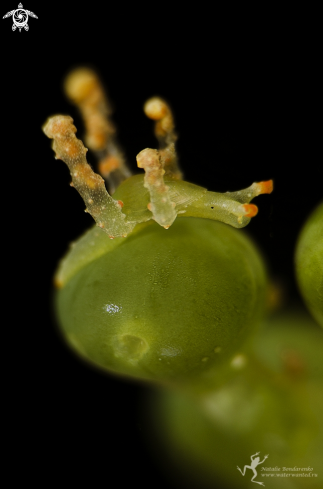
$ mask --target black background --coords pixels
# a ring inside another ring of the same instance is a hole
[[[119,140],[135,171],[135,155],[146,147],[156,147],[151,121],[145,119],[142,109],[144,101],[155,94],[165,97],[173,108],[179,137],[177,148],[186,179],[216,191],[238,190],[256,181],[274,178],[275,190],[272,195],[258,197],[259,214],[247,228],[266,255],[270,272],[282,281],[290,298],[298,299],[293,273],[293,256],[296,237],[305,218],[322,197],[322,160],[320,146],[321,111],[318,106],[318,68],[315,33],[308,31],[304,21],[293,22],[288,15],[276,16],[267,26],[261,13],[253,12],[253,22],[247,12],[214,12],[197,5],[174,10],[162,5],[144,8],[139,5],[44,3],[31,0],[23,6],[34,12],[39,19],[29,18],[29,32],[12,31],[12,18],[1,20],[2,61],[1,88],[2,109],[1,120],[2,255],[3,259],[2,307],[3,395],[6,457],[14,481],[19,471],[26,480],[42,483],[52,479],[71,484],[89,477],[93,487],[141,483],[141,487],[171,487],[155,464],[143,439],[145,424],[139,402],[147,387],[102,374],[79,361],[63,344],[57,332],[51,304],[52,276],[58,261],[70,243],[91,225],[91,218],[83,212],[85,204],[69,185],[68,170],[61,161],[54,160],[49,141],[40,130],[48,116],[58,113],[71,114],[82,137],[82,124],[75,108],[68,103],[62,91],[62,79],[73,66],[88,65],[99,71],[115,107],[114,120],[118,128]],[[3,14],[17,7],[14,2],[4,1],[1,7]]]

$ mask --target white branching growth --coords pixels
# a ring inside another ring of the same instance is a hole
[[[127,236],[137,224],[152,219],[166,229],[170,227],[178,215],[185,217],[198,217],[221,221],[237,228],[243,228],[258,211],[257,207],[249,202],[259,194],[272,193],[273,181],[254,183],[246,189],[240,191],[223,193],[210,192],[199,186],[183,181],[178,167],[175,146],[176,137],[173,118],[170,108],[162,99],[156,97],[147,101],[144,108],[146,115],[155,121],[155,134],[159,141],[159,150],[145,149],[137,155],[137,167],[145,169],[145,175],[136,175],[126,179],[130,172],[125,165],[114,138],[114,129],[109,118],[111,112],[98,78],[91,70],[75,70],[67,79],[65,87],[70,98],[81,108],[87,130],[86,142],[95,151],[100,160],[99,168],[112,188],[117,184],[116,199],[111,197],[105,187],[105,183],[101,176],[93,172],[86,160],[87,150],[75,136],[76,130],[71,117],[59,115],[49,118],[43,128],[46,135],[54,140],[53,147],[57,159],[62,159],[68,166],[72,179],[72,184],[81,195],[86,205],[86,211],[90,213],[100,228],[111,238]]]
[[[80,110],[83,118],[86,130],[85,143],[96,155],[98,162],[99,172],[107,182],[110,193],[113,193],[122,181],[131,176],[131,172],[128,167],[124,156],[117,143],[115,135],[116,131],[111,119],[112,110],[104,90],[96,73],[88,68],[81,68],[71,72],[66,79],[64,86],[66,94],[69,98]]]
[[[170,189],[165,185],[163,177],[165,173],[161,157],[158,151],[153,149],[146,149],[137,154],[137,166],[145,170],[144,185],[148,190],[150,194],[150,201],[148,205],[148,208],[152,213],[156,222],[165,228],[169,228],[176,218],[177,214],[175,210],[175,203],[171,202],[168,190]]]
[[[125,236],[135,227],[125,221],[125,216],[121,210],[123,203],[112,198],[106,190],[104,181],[101,176],[93,172],[86,159],[86,154],[87,150],[81,141],[77,139],[75,135],[76,131],[72,118],[68,116],[57,115],[48,119],[43,128],[44,133],[51,139],[54,139],[53,148],[56,154],[56,159],[61,159],[68,165],[72,179],[72,185],[81,195],[87,207],[86,211],[91,214],[99,227],[106,231],[110,238],[117,236]]]
[[[144,111],[147,117],[155,121],[155,135],[159,143],[159,150],[162,160],[163,158],[165,175],[177,179],[182,179],[182,174],[179,169],[177,157],[175,149],[175,143],[177,139],[177,136],[175,132],[174,119],[170,108],[165,101],[158,97],[154,97],[148,100],[147,100],[144,106]]]

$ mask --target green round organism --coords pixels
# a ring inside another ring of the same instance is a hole
[[[85,358],[106,369],[118,373],[155,380],[185,379],[221,362],[236,350],[260,321],[264,310],[265,274],[261,258],[251,241],[242,233],[224,224],[196,218],[179,218],[168,231],[151,221],[126,238],[116,238],[111,249],[108,237],[100,232],[100,238],[107,245],[104,253],[79,269],[57,292],[57,307],[60,325],[68,342]],[[92,235],[99,232],[94,228]]]
[[[296,249],[296,274],[300,290],[307,306],[309,310],[318,323],[323,327],[323,201],[314,211],[307,220],[300,234]]]
[[[163,382],[191,379],[230,356],[248,336],[260,321],[264,310],[266,280],[263,262],[251,240],[235,228],[243,228],[257,212],[257,207],[250,203],[257,195],[272,192],[272,181],[254,183],[244,190],[220,194],[184,181],[178,163],[175,148],[176,136],[171,110],[164,101],[156,97],[149,100],[144,107],[145,114],[155,121],[155,133],[159,142],[159,150],[146,148],[137,155],[137,164],[145,173],[132,176],[116,141],[111,120],[105,117],[111,112],[100,83],[92,70],[82,69],[71,74],[66,81],[66,92],[82,111],[87,129],[86,142],[99,159],[99,169],[109,188],[109,193],[101,176],[94,172],[85,159],[87,150],[75,136],[76,130],[71,117],[58,115],[48,119],[42,130],[52,139],[56,158],[64,161],[70,170],[72,185],[81,195],[97,226],[78,240],[61,263],[55,277],[57,314],[63,335],[76,352],[93,364],[114,373]]]

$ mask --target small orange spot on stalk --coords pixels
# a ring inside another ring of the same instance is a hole
[[[252,204],[243,204],[242,206],[244,210],[245,214],[243,214],[247,217],[253,217],[258,214],[258,209],[256,205]]]
[[[111,173],[113,171],[120,167],[120,160],[118,157],[114,156],[109,156],[102,160],[101,160],[98,166],[99,172],[103,175],[107,175]]]
[[[78,145],[78,141],[68,141],[70,142],[66,143],[64,149],[66,153],[67,156],[71,158],[76,158],[78,155],[79,157],[80,151],[81,149],[79,143]]]
[[[101,150],[105,147],[107,139],[106,133],[103,129],[95,127],[96,132],[94,132],[94,128],[92,125],[93,132],[89,134],[87,134],[86,138],[86,142],[89,147],[94,150]]]
[[[259,182],[258,184],[260,187],[261,194],[270,194],[273,190],[273,180],[271,180],[267,181]]]

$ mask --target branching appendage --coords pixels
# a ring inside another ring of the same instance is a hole
[[[68,165],[72,179],[72,185],[79,192],[87,206],[86,211],[90,213],[99,227],[103,229],[111,238],[122,236],[126,236],[133,228],[136,223],[129,223],[125,221],[125,216],[121,210],[123,203],[115,200],[110,196],[105,187],[104,181],[101,176],[93,172],[86,159],[86,154],[87,150],[81,141],[77,139],[75,135],[76,131],[72,118],[68,116],[57,115],[48,119],[43,128],[45,135],[54,140],[53,145],[53,149],[56,154],[56,159],[61,159]]]
[[[237,228],[245,227],[250,221],[250,219],[258,213],[258,209],[256,205],[250,203],[255,197],[261,194],[268,194],[272,192],[273,188],[273,180],[262,182],[254,183],[249,187],[241,191],[221,193],[207,191],[201,198],[193,202],[186,210],[185,216],[202,217],[220,221]]]
[[[203,198],[193,203],[187,211],[185,215],[187,216],[207,218],[223,222],[237,228],[245,227],[250,221],[251,217],[253,217],[257,214],[258,210],[257,206],[250,204],[241,204],[233,200],[230,200],[226,195],[207,191]]]
[[[111,110],[97,75],[89,69],[79,69],[74,71],[66,78],[65,89],[70,98],[81,110],[87,130],[86,141],[100,159],[100,171],[108,181],[111,192],[123,182],[122,202],[111,197],[105,187],[104,180],[92,170],[86,160],[87,150],[75,136],[76,130],[71,117],[59,115],[49,118],[42,129],[49,138],[54,139],[53,146],[57,159],[61,159],[68,165],[72,178],[71,185],[76,188],[86,203],[86,212],[90,213],[98,225],[110,238],[127,236],[138,223],[154,220],[166,229],[172,225],[178,215],[185,217],[197,217],[217,220],[238,228],[245,227],[258,212],[258,207],[250,203],[253,198],[264,193],[272,193],[273,181],[255,183],[246,189],[237,192],[217,193],[184,181],[178,166],[175,145],[177,138],[174,128],[174,119],[169,106],[159,97],[149,98],[144,107],[145,114],[155,122],[155,134],[159,142],[159,150],[145,149],[137,155],[137,167],[145,169],[145,175],[127,180],[130,174],[115,140],[115,130],[109,118]]]
[[[82,114],[86,130],[85,142],[89,148],[95,152],[99,162],[98,166],[100,174],[104,177],[108,184],[110,192],[113,193],[122,181],[131,176],[131,172],[127,166],[125,159],[116,141],[115,134],[116,130],[110,118],[112,111],[104,90],[96,73],[89,69],[83,68],[72,71],[65,80],[65,92],[72,102],[77,105]]]
[[[177,214],[175,210],[175,204],[170,200],[169,189],[164,182],[163,176],[165,172],[160,154],[157,150],[147,148],[139,153],[136,158],[138,167],[145,169],[144,185],[148,190],[150,194],[150,202],[148,205],[148,209],[152,212],[153,218],[160,225],[167,229],[169,228],[176,218]]]
[[[146,101],[144,108],[145,115],[149,118],[155,121],[155,135],[159,142],[159,153],[162,160],[166,176],[169,176],[175,179],[182,179],[182,174],[179,168],[175,148],[175,143],[177,139],[177,136],[174,130],[175,129],[173,116],[170,108],[165,101],[158,97],[154,97]]]

